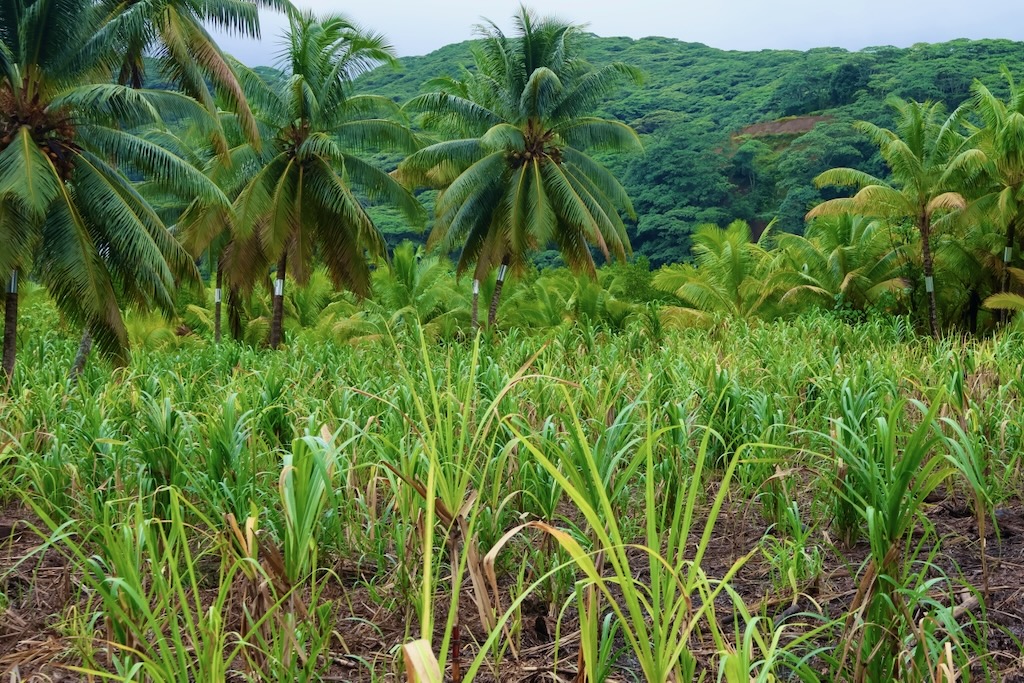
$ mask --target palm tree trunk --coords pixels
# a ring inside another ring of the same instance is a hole
[[[471,328],[474,334],[479,327],[478,304],[479,306],[479,293],[480,283],[478,279],[474,279],[473,282],[471,314]]]
[[[980,310],[981,300],[976,288],[972,288],[969,293],[967,311],[967,317],[968,331],[973,335],[977,335],[978,321],[978,317]]]
[[[1001,291],[1006,292],[1009,288],[1010,274],[1009,270],[1013,255],[1015,243],[1016,224],[1016,220],[1011,220],[1008,226],[1003,258],[1004,266]]]
[[[272,316],[269,339],[269,347],[276,350],[282,341],[283,313],[283,299],[287,260],[287,249],[282,254],[278,263],[275,278],[274,294],[273,301]]]
[[[215,343],[219,344],[222,336],[221,327],[222,293],[223,267],[223,255],[218,259],[215,286],[214,319],[214,327]]]
[[[490,304],[488,316],[488,327],[493,327],[496,322],[497,312],[501,294],[508,268],[508,258],[506,255],[503,259],[499,268],[494,291]]]
[[[91,351],[93,341],[90,330],[87,326],[83,331],[83,333],[78,351],[69,374],[69,378],[73,381],[78,379],[84,371],[85,364]]]
[[[921,223],[922,257],[926,291],[928,299],[930,331],[933,337],[937,339],[939,335],[939,329],[933,267],[933,261],[930,243],[930,219],[926,216]]]
[[[1003,263],[1004,269],[1002,274],[1000,291],[1005,292],[1009,291],[1010,285],[1010,272],[1009,270],[1013,255],[1016,229],[1016,220],[1012,219],[1007,228],[1006,240],[1003,257]],[[999,312],[1000,322],[1008,322],[1010,318],[1010,311],[1005,309]]]
[[[239,301],[240,294],[236,286],[230,286],[228,296],[228,309],[229,327],[232,336],[235,341],[242,341],[243,335],[241,315]]]
[[[12,273],[6,292],[2,366],[3,375],[8,383],[12,381],[16,354],[16,343],[18,312],[18,270],[16,268]]]

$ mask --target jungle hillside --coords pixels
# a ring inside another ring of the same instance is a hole
[[[604,161],[621,178],[634,202],[639,219],[629,229],[634,251],[647,257],[653,266],[690,260],[691,234],[700,224],[725,224],[739,218],[753,226],[755,233],[778,217],[777,230],[803,234],[806,212],[817,203],[840,195],[835,188],[816,188],[812,181],[818,174],[835,167],[851,167],[881,176],[887,172],[876,147],[852,126],[860,119],[891,128],[895,115],[885,102],[888,97],[941,102],[951,111],[970,98],[972,81],[977,78],[996,93],[1006,95],[1006,82],[999,70],[1004,67],[1016,70],[1024,63],[1024,43],[1004,40],[962,40],[904,48],[880,47],[851,52],[836,48],[821,48],[805,52],[764,50],[756,52],[725,51],[699,44],[658,37],[638,39],[588,35],[579,47],[585,59],[596,65],[621,61],[641,69],[645,79],[640,87],[625,87],[599,105],[598,113],[630,124],[643,137],[643,154],[610,157]],[[443,74],[453,74],[472,63],[471,42],[451,45],[425,56],[401,58],[401,69],[380,68],[360,78],[360,86],[403,103],[422,92],[426,83]],[[380,226],[393,242],[415,237],[400,221],[383,219]]]

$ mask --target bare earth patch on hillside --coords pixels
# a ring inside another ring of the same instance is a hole
[[[760,137],[779,135],[800,135],[811,131],[818,123],[827,122],[833,120],[833,116],[801,116],[754,124],[739,130],[739,136]]]

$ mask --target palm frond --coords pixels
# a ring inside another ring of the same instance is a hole
[[[18,129],[9,145],[0,152],[0,197],[16,202],[30,215],[41,218],[61,191],[61,179],[50,159],[39,149],[26,125]]]

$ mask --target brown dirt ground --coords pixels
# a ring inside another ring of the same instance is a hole
[[[33,515],[17,506],[0,511],[0,588],[10,601],[0,619],[0,675],[5,680],[72,681],[83,680],[65,667],[75,664],[70,644],[55,626],[59,616],[79,599],[75,580],[55,550],[40,551],[41,538],[32,531]],[[1017,645],[1024,637],[1024,504],[1017,500],[998,509],[1002,535],[988,537],[990,599],[987,604],[989,664],[1005,682],[1024,682],[1024,658]],[[329,681],[370,681],[364,662],[374,663],[378,671],[387,671],[399,655],[398,645],[409,640],[405,610],[381,611],[360,584],[358,572],[349,567],[337,566],[340,582],[329,590],[327,598],[341,597],[340,604],[353,604],[355,621],[342,617],[337,629],[345,644],[337,643]],[[790,595],[776,593],[771,585],[767,563],[757,554],[732,582],[751,610],[779,619],[805,609],[833,617],[846,613],[856,591],[855,578],[868,551],[864,543],[840,552],[826,545],[827,532],[817,535],[825,551],[824,572],[814,586],[807,586],[794,609]],[[522,651],[518,663],[507,654],[498,675],[501,681],[551,681],[554,669],[562,680],[570,681],[575,671],[575,645],[579,638],[574,615],[568,611],[561,625],[560,662],[554,663],[554,622],[546,604],[527,601],[523,610]],[[955,580],[978,586],[982,584],[978,537],[973,515],[960,501],[945,500],[929,505],[928,514],[941,539],[935,565]],[[722,513],[705,567],[710,576],[720,575],[736,559],[755,548],[766,531],[766,524],[751,506],[743,505]],[[464,669],[474,653],[473,634],[480,635],[479,621],[468,593],[459,605],[463,625]],[[718,616],[727,633],[731,631],[731,614],[722,609]],[[498,680],[493,671],[477,677],[482,682]],[[709,641],[701,652],[708,659],[715,649]],[[438,604],[438,618],[443,622],[447,604]],[[392,674],[374,680],[399,681]],[[960,623],[969,621],[965,611]],[[627,658],[619,664],[630,666]],[[969,611],[977,617],[978,608]]]

